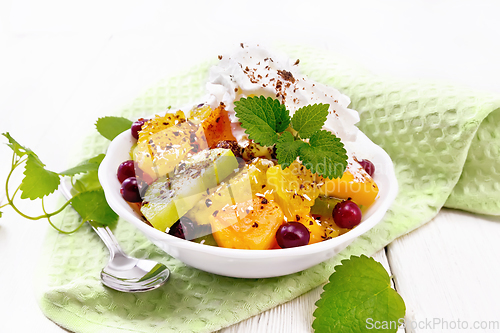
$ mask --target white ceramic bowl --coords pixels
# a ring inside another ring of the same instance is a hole
[[[398,188],[392,161],[384,150],[369,140],[364,134],[360,132],[355,143],[357,157],[370,159],[377,169],[374,178],[379,188],[379,198],[365,213],[362,221],[357,227],[338,237],[318,243],[295,248],[271,250],[247,250],[220,248],[196,243],[177,238],[153,228],[143,222],[141,218],[120,195],[120,185],[116,175],[118,166],[124,161],[130,159],[129,153],[134,141],[129,131],[125,131],[114,139],[111,143],[99,169],[99,180],[105,192],[106,198],[111,208],[122,218],[135,226],[150,240],[157,246],[167,253],[188,265],[204,271],[226,276],[245,278],[262,278],[280,276],[297,272],[309,268],[334,256],[349,245],[354,239],[372,228],[381,220],[396,196]]]

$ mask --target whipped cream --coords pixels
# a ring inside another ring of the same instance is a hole
[[[350,101],[349,97],[341,93],[336,89],[309,79],[299,72],[299,60],[293,61],[287,57],[277,54],[272,54],[267,50],[258,46],[248,46],[241,44],[240,48],[230,55],[219,56],[220,62],[211,68],[209,75],[209,80],[206,86],[208,93],[207,102],[213,109],[223,102],[230,116],[233,134],[241,145],[245,146],[248,142],[247,136],[241,127],[234,111],[234,102],[242,98],[254,95],[276,98],[287,107],[291,116],[298,109],[304,106],[318,103],[329,104],[329,114],[323,128],[332,132],[343,142],[347,151],[348,159],[347,169],[357,178],[364,178],[367,174],[354,159],[353,146],[359,130],[355,125],[359,120],[358,112],[348,108]]]
[[[243,97],[247,97],[252,95],[276,98],[285,105],[292,115],[298,109],[304,106],[318,103],[329,104],[329,115],[323,128],[332,132],[344,142],[355,140],[358,130],[355,124],[360,120],[357,112],[348,108],[351,100],[336,89],[311,80],[300,73],[298,62],[276,54],[272,54],[263,48],[256,46],[251,47],[242,45],[240,49],[230,56],[226,55],[222,56],[218,64],[211,69],[207,86],[207,90],[212,97],[209,102],[213,108],[222,102],[230,112],[231,120],[237,123],[237,119],[234,113],[234,102]],[[243,137],[243,132],[234,127],[236,139]]]

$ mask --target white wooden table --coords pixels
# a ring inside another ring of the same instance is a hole
[[[431,78],[500,93],[499,37],[500,25],[497,17],[500,5],[488,2],[429,1],[410,3],[394,1],[358,1],[354,3],[279,2],[257,1],[245,4],[226,1],[173,4],[156,0],[146,2],[120,1],[88,1],[70,5],[65,1],[12,0],[0,2],[0,132],[9,131],[18,141],[34,150],[50,169],[64,169],[68,154],[93,127],[95,120],[128,101],[157,80],[225,51],[241,41],[280,41],[314,46],[337,51],[351,57],[375,72],[414,79]],[[432,221],[413,232],[396,240],[375,256],[393,275],[396,288],[405,301],[407,308],[407,332],[453,332],[466,326],[473,332],[500,332],[500,240],[500,218],[481,216],[445,209]],[[0,221],[0,332],[59,332],[64,331],[47,319],[38,308],[33,292],[33,279],[40,248],[48,225],[45,221],[26,221],[7,207]],[[221,332],[310,332],[314,305],[321,291],[320,287],[293,301],[226,329]],[[11,157],[10,151],[3,143],[0,147],[0,185],[4,183]],[[22,207],[34,213],[39,211],[29,204]],[[0,200],[5,195],[0,189]]]

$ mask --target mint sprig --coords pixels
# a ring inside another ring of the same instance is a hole
[[[99,166],[106,154],[100,154],[73,167],[59,173],[45,169],[45,165],[33,151],[21,145],[8,133],[1,134],[8,140],[7,144],[13,151],[11,169],[7,177],[5,188],[7,203],[1,206],[0,209],[9,206],[20,215],[31,220],[47,219],[54,228],[63,233],[68,234],[75,232],[87,221],[95,226],[113,226],[118,220],[118,216],[109,206],[105,198],[104,193],[97,176]],[[132,122],[125,117],[100,117],[96,123],[96,129],[101,135],[110,140],[131,127]],[[47,212],[44,203],[44,198],[57,190],[63,177],[71,178],[73,196],[58,209],[52,212]],[[61,212],[70,204],[78,212],[82,219],[81,223],[74,229],[70,231],[63,231],[52,223],[51,218]],[[28,199],[32,200],[41,199],[41,207],[43,214],[36,216],[30,216],[24,213],[16,206],[15,197],[20,192],[20,199]],[[24,164],[24,178],[12,194],[9,183],[14,171]],[[3,214],[0,210],[0,219]]]
[[[329,277],[329,283],[324,286],[324,290],[316,304],[317,308],[313,314],[315,319],[312,325],[316,333],[337,332],[344,333],[381,331],[373,328],[384,327],[383,332],[396,332],[403,321],[406,309],[403,299],[395,290],[391,288],[389,275],[382,265],[371,258],[361,254],[361,257],[353,256],[346,260],[342,260],[342,265],[335,266],[335,272]]]
[[[8,140],[7,144],[13,151],[11,169],[7,177],[5,188],[7,203],[1,206],[0,208],[9,206],[20,215],[31,220],[47,219],[52,226],[59,231],[67,234],[75,232],[82,226],[85,221],[89,221],[98,225],[114,225],[119,218],[106,202],[102,188],[97,180],[97,170],[105,154],[100,154],[69,169],[59,173],[45,169],[45,165],[33,151],[21,145],[8,133],[1,134]],[[63,177],[70,177],[73,187],[74,196],[53,212],[47,212],[44,202],[44,198],[53,193],[59,186]],[[61,212],[70,204],[75,208],[82,218],[81,223],[74,229],[70,231],[63,231],[52,223],[51,218]],[[16,205],[16,196],[20,192],[20,199],[28,199],[32,200],[41,199],[41,207],[43,214],[36,216],[30,216],[22,212]],[[24,165],[24,178],[14,192],[10,193],[10,180],[15,171]],[[78,174],[83,174],[77,179]]]
[[[265,146],[276,146],[276,151],[278,162],[283,169],[298,159],[312,172],[331,179],[341,177],[347,166],[347,154],[342,142],[332,132],[321,130],[328,116],[329,104],[316,104],[308,105],[298,109],[291,118],[285,106],[275,99],[255,96],[241,99],[235,103],[235,112],[249,138],[259,144]]]

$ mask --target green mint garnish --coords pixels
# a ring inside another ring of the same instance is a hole
[[[289,126],[290,120],[289,113],[284,106],[276,99],[261,97],[253,97],[242,99],[239,101],[235,102],[235,110],[240,121],[251,139],[260,144],[266,146],[273,146],[279,139],[278,133],[282,132]]]
[[[308,146],[304,141],[300,140],[296,140],[294,136],[288,131],[282,133],[276,145],[276,150],[277,158],[283,169],[287,167],[294,162],[299,154],[301,147]]]
[[[320,130],[323,126],[327,118],[329,105],[327,104],[314,104],[305,106],[297,110],[294,114],[291,121],[293,129],[298,132],[299,135],[302,139],[309,138],[316,132]]]
[[[305,145],[300,148],[300,159],[304,165],[314,173],[321,175],[326,175],[329,179],[341,177],[343,174],[347,164],[347,156],[343,145],[339,138],[338,138],[329,131],[322,130],[314,133],[309,140],[309,144]]]
[[[396,332],[403,320],[406,308],[402,297],[390,286],[390,278],[383,266],[371,258],[363,255],[359,257],[354,256],[342,261],[342,265],[335,266],[335,272],[329,277],[329,283],[324,286],[324,290],[316,304],[317,308],[313,314],[315,318],[313,325],[315,333],[332,332],[348,333],[357,332],[373,332],[376,325],[386,328],[383,332]]]
[[[103,117],[98,119],[95,125],[98,132],[103,136],[109,140],[113,140],[116,136],[120,134],[124,131],[131,128],[132,122],[128,119],[122,117],[109,116]]]
[[[284,168],[288,166],[298,158],[312,172],[331,179],[341,177],[347,166],[347,155],[341,140],[330,132],[321,130],[327,118],[329,105],[325,104],[318,104],[308,105],[298,109],[290,120],[289,111],[276,99],[260,97],[243,98],[235,103],[235,112],[250,139],[264,146],[276,146],[278,163]],[[292,131],[286,131],[291,124]],[[296,131],[296,135],[291,134]]]

